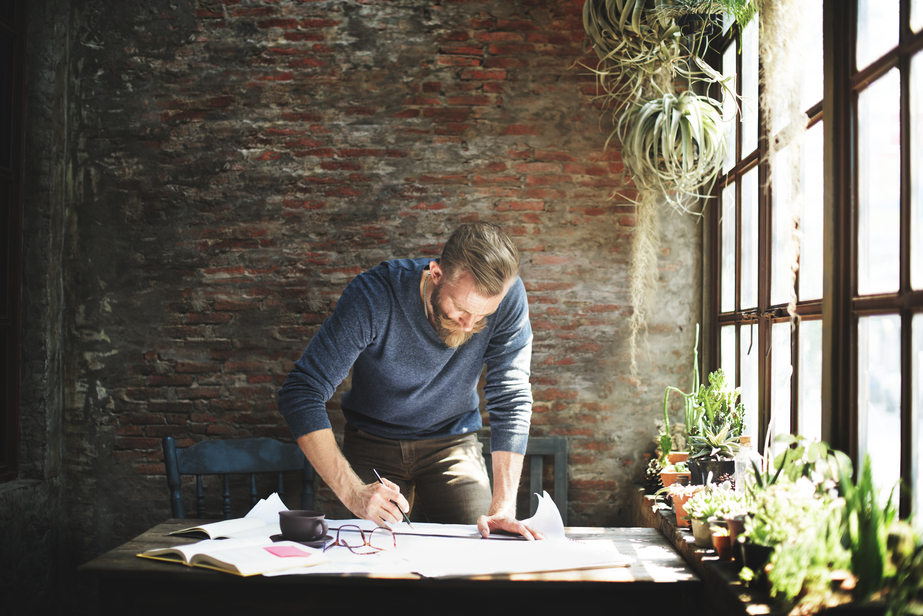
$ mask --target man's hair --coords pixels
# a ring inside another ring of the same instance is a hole
[[[510,237],[502,227],[494,223],[477,222],[463,224],[452,233],[442,252],[440,263],[448,278],[452,279],[466,271],[473,275],[478,293],[488,297],[499,295],[504,291],[507,282],[517,277],[520,271],[520,254]]]

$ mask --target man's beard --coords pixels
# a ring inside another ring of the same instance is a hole
[[[440,287],[436,285],[432,294],[431,299],[437,334],[448,347],[453,348],[457,348],[464,344],[475,334],[483,330],[486,325],[487,319],[486,317],[477,322],[470,331],[465,331],[459,328],[458,324],[447,316],[447,315],[441,308],[439,301],[440,291]]]

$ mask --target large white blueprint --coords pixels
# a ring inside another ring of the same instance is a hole
[[[547,492],[540,497],[536,515],[523,522],[546,535],[546,540],[528,541],[521,538],[493,535],[488,539],[481,538],[475,525],[448,525],[415,523],[413,530],[404,522],[391,526],[396,535],[397,547],[370,555],[357,555],[342,547],[329,548],[325,553],[332,561],[312,567],[276,572],[268,575],[343,573],[394,574],[408,573],[431,577],[526,573],[608,567],[628,566],[633,560],[612,549],[567,539],[559,512]],[[362,520],[328,520],[333,535],[340,526],[355,524],[366,530],[377,528],[374,523]],[[352,532],[344,528],[343,533]]]

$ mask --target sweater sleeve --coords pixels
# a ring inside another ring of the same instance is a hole
[[[289,374],[279,392],[278,407],[296,440],[304,434],[331,427],[326,409],[326,403],[334,394],[340,383],[345,379],[357,357],[375,336],[371,292],[360,276],[353,280],[341,296],[332,315],[325,321]]]
[[[508,298],[511,302],[511,310],[505,311],[490,342],[485,359],[487,369],[484,390],[491,429],[491,451],[507,451],[524,454],[528,439],[532,408],[530,373],[532,335],[525,289],[520,279],[509,291]]]

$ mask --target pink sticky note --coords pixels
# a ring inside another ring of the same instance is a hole
[[[295,546],[271,546],[263,548],[278,557],[306,557],[311,556],[311,554]]]

